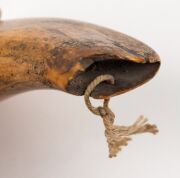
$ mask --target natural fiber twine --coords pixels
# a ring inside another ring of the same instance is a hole
[[[115,117],[114,113],[111,110],[108,105],[110,100],[110,98],[108,99],[104,99],[104,103],[102,107],[101,106],[97,107],[92,106],[92,105],[89,98],[92,92],[96,87],[99,84],[104,81],[109,81],[113,85],[115,81],[113,76],[111,75],[101,75],[97,77],[88,85],[88,86],[85,92],[84,97],[85,102],[89,110],[93,113],[102,117],[105,128],[105,136],[106,136],[109,149],[109,157],[115,157],[120,150],[121,150],[123,146],[127,146],[128,143],[131,139],[130,135],[138,134],[141,133],[145,133],[149,132],[150,133],[155,134],[159,131],[158,130],[156,125],[147,124],[148,119],[142,116],[139,117],[136,122],[129,126],[122,126],[114,125],[114,121]]]

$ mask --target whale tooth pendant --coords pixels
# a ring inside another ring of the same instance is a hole
[[[112,157],[116,156],[123,146],[127,145],[131,135],[141,133],[147,132],[155,134],[158,131],[156,126],[148,124],[146,117],[140,116],[136,122],[130,126],[118,126],[114,124],[115,117],[108,105],[110,98],[127,92],[149,81],[157,72],[160,66],[160,58],[156,52],[145,44],[131,37],[119,32],[107,28],[92,24],[73,20],[69,20],[57,18],[33,18],[35,19],[3,20],[0,21],[0,100],[2,100],[19,93],[36,89],[54,89],[78,96],[84,96],[85,102],[90,111],[97,115],[101,116],[105,127],[105,135],[107,139],[109,150],[109,156]],[[104,99],[104,103],[102,107],[93,107],[90,101],[89,96],[98,99]]]

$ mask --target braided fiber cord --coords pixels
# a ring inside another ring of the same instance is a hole
[[[129,126],[122,126],[114,125],[115,116],[114,114],[108,106],[110,99],[104,99],[104,101],[103,106],[96,107],[92,106],[92,105],[89,98],[92,92],[96,87],[98,85],[102,82],[107,81],[114,85],[115,81],[113,75],[104,74],[106,75],[101,75],[95,78],[88,86],[85,92],[84,97],[85,103],[89,110],[96,115],[98,115],[102,117],[105,128],[105,136],[106,136],[109,149],[109,157],[116,157],[117,153],[121,150],[123,146],[127,146],[128,143],[131,139],[130,135],[138,134],[141,133],[145,133],[149,132],[150,133],[155,134],[159,131],[158,130],[156,125],[147,124],[147,118],[140,116],[135,123]]]

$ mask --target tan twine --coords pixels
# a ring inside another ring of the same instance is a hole
[[[102,82],[107,81],[108,81],[112,84],[116,83],[115,82],[114,77],[111,75],[105,74],[107,75],[101,75],[95,78],[88,86],[85,92],[84,97],[85,102],[89,110],[96,115],[98,115],[102,117],[105,128],[105,136],[106,136],[109,149],[109,158],[116,157],[118,152],[121,151],[121,150],[123,146],[127,146],[128,142],[131,140],[130,134],[131,135],[142,133],[150,133],[155,134],[159,131],[158,130],[156,125],[147,124],[148,119],[143,116],[140,116],[132,125],[128,126],[122,126],[114,125],[115,116],[114,114],[108,106],[110,99],[104,99],[104,102],[102,108],[101,106],[97,107],[92,106],[92,105],[89,98],[92,92],[96,87],[96,86]]]

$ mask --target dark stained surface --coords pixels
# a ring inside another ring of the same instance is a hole
[[[95,90],[91,93],[94,98],[99,97],[97,98],[102,97],[108,95],[112,95],[112,93],[115,95],[120,94],[137,87],[138,86],[152,78],[155,74],[158,69],[160,64],[158,63],[146,63],[144,64],[127,61],[111,60],[106,60],[108,61],[95,62],[94,64],[87,68],[86,72],[81,73],[74,78],[70,83],[69,81],[68,90],[70,92],[72,92],[72,94],[81,95],[83,95],[85,91],[88,84],[95,78],[100,75],[105,74],[111,74],[115,79],[115,84],[109,84],[109,82],[104,82],[97,86]]]

